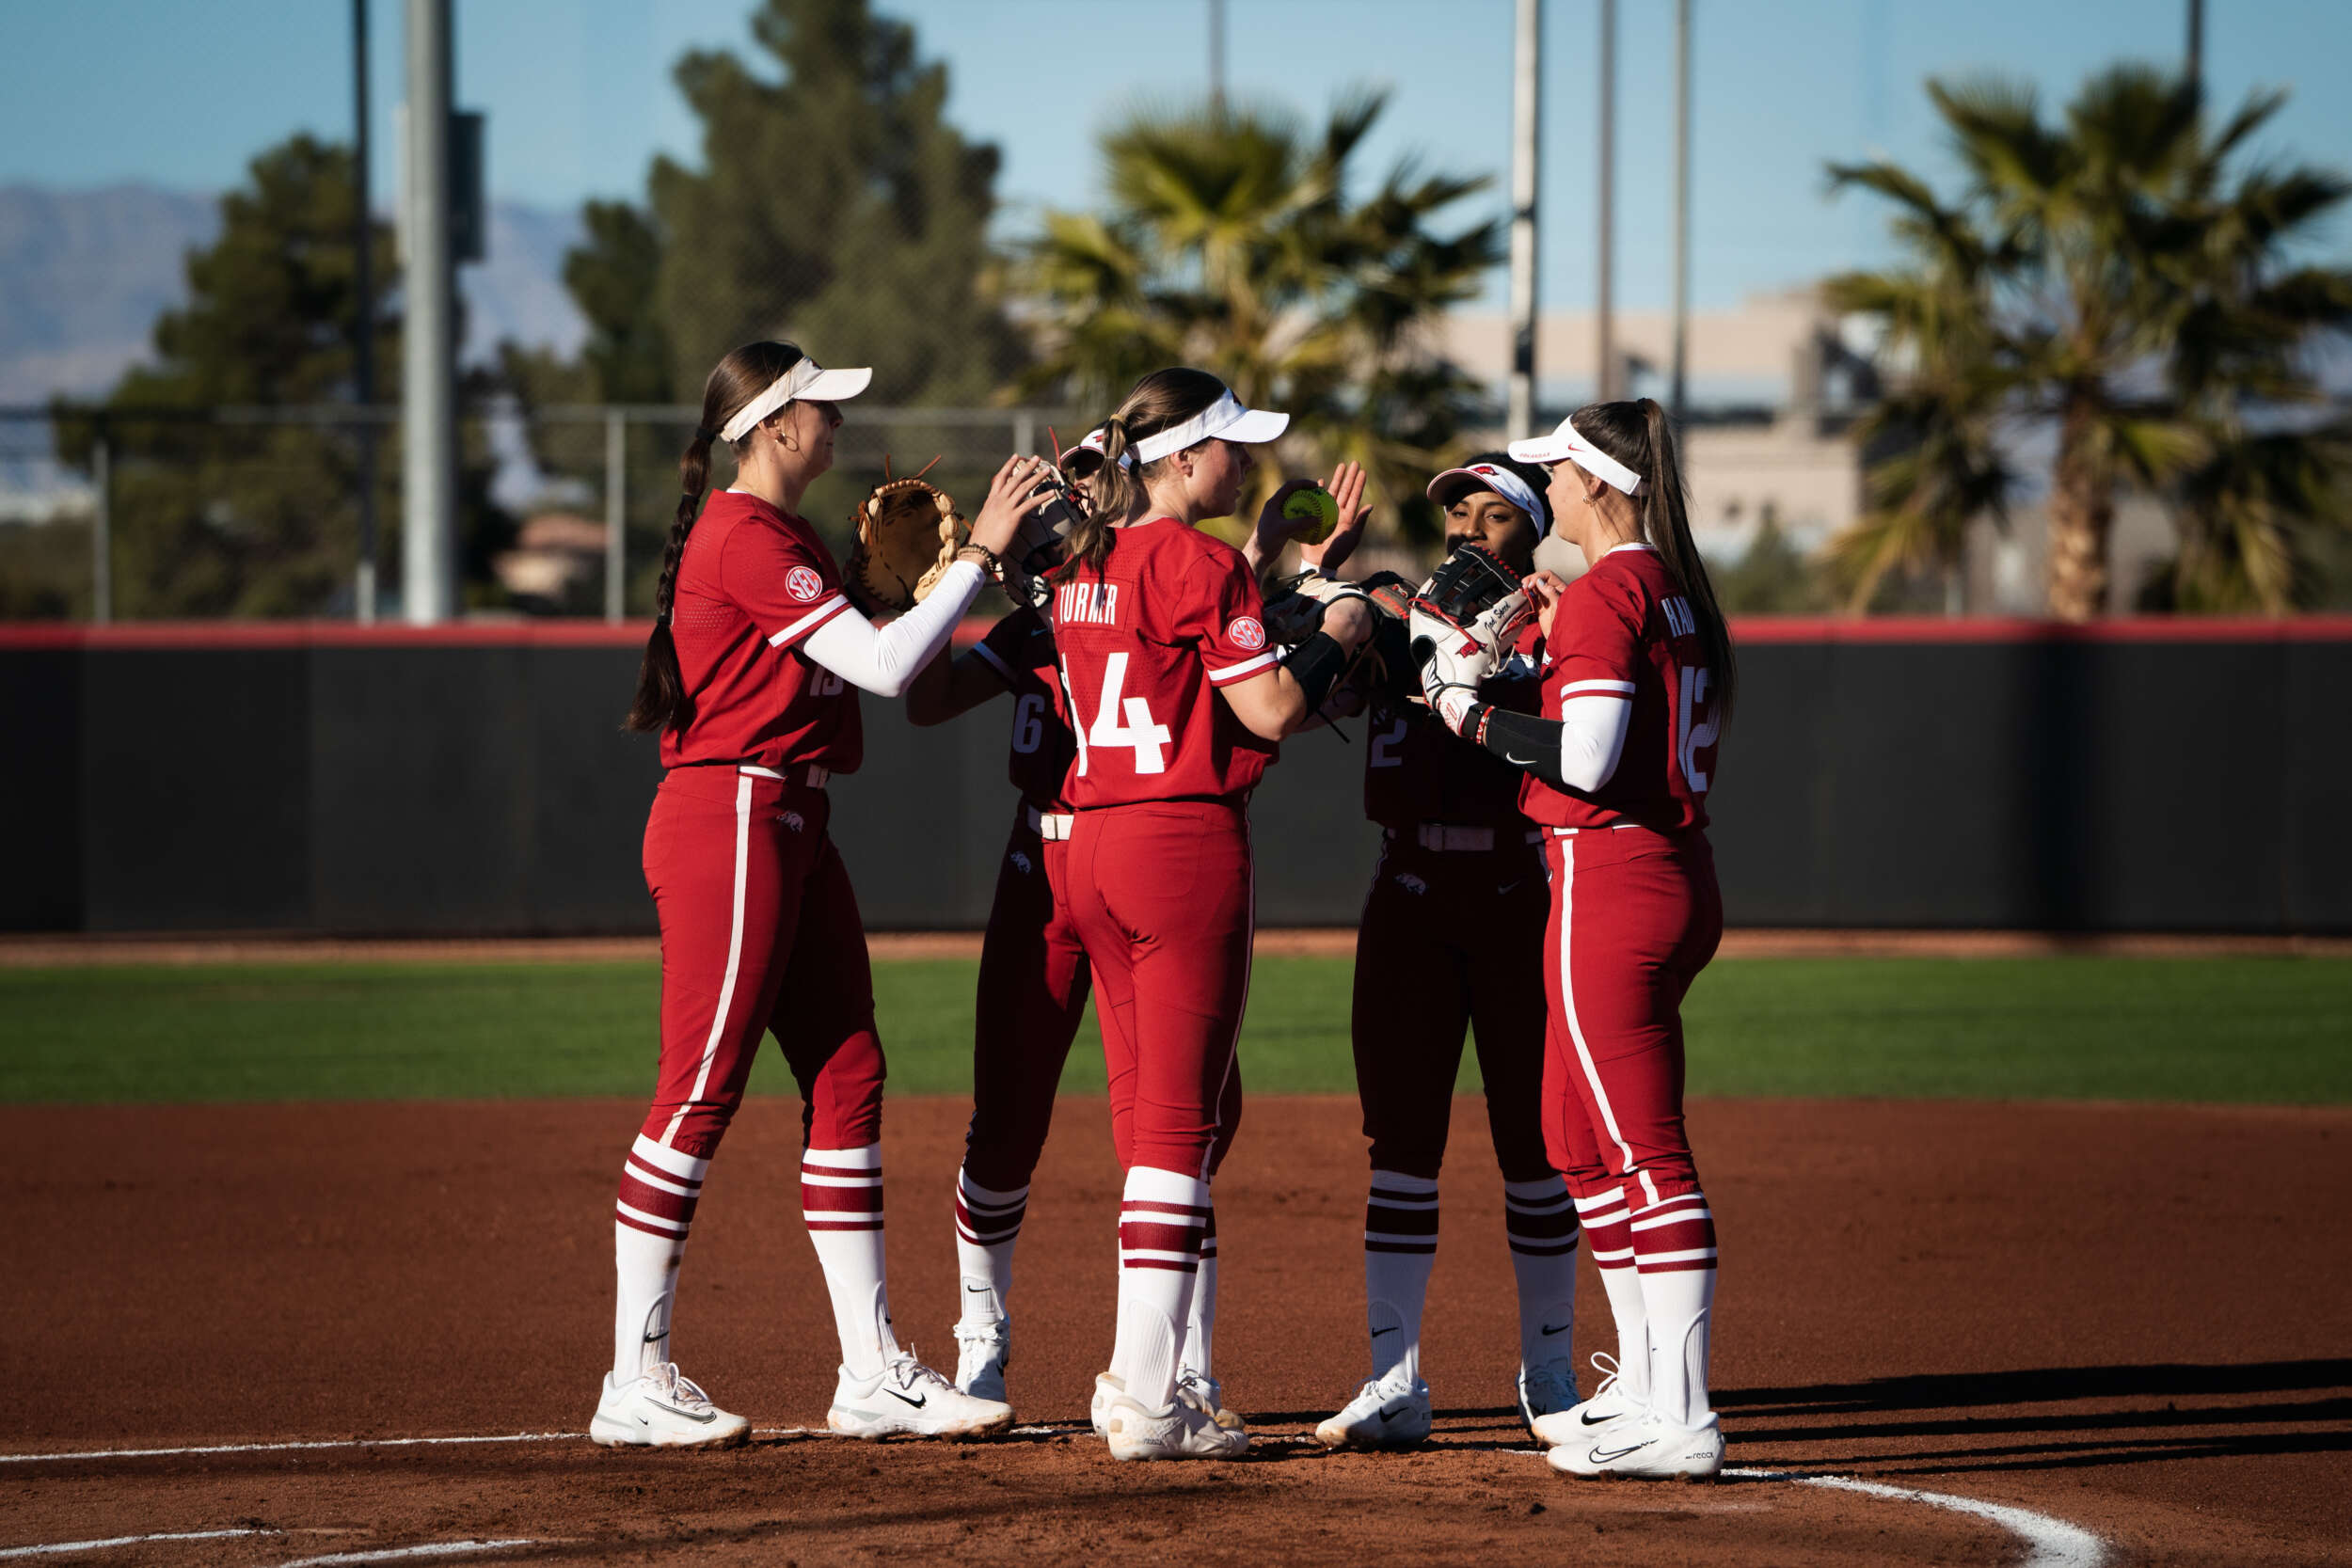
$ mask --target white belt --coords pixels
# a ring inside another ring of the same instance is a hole
[[[1066,841],[1070,838],[1074,819],[1073,814],[1044,813],[1032,806],[1025,806],[1028,826],[1044,841]]]
[[[1426,822],[1416,825],[1413,836],[1422,848],[1442,852],[1490,852],[1497,847],[1498,835],[1494,828],[1482,826],[1461,826]],[[1539,831],[1528,830],[1519,842],[1539,843],[1542,835]],[[1390,838],[1398,836],[1395,829],[1385,830]],[[1502,842],[1512,842],[1506,834]]]
[[[797,778],[803,778],[808,788],[825,788],[830,777],[830,769],[813,764],[806,767],[804,776],[799,768],[788,774],[756,765],[739,765],[739,774],[767,778],[787,783],[793,782]]]
[[[1581,832],[1604,831],[1601,827],[1589,828],[1559,827],[1549,830],[1554,836],[1573,836]],[[1638,828],[1644,825],[1634,822],[1622,822],[1606,825],[1605,831],[1620,831]]]

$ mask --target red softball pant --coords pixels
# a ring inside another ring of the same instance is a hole
[[[1495,1153],[1505,1181],[1541,1180],[1552,1173],[1540,1117],[1546,1043],[1545,929],[1550,902],[1545,861],[1538,846],[1521,844],[1486,852],[1437,852],[1403,839],[1390,839],[1377,864],[1360,921],[1354,975],[1351,1029],[1356,1072],[1372,1167],[1433,1180],[1439,1176],[1466,1028],[1473,1029]]]
[[[739,1101],[762,1036],[772,1029],[803,1097],[803,1143],[817,1148],[857,1148],[878,1142],[885,1062],[875,1025],[870,966],[859,911],[846,869],[828,833],[829,800],[823,790],[711,767],[673,769],[659,788],[644,839],[644,873],[658,909],[662,952],[661,1046],[656,1093],[644,1135],[697,1158],[710,1158]]]
[[[1044,1146],[1063,1068],[1084,1014],[1091,983],[1089,960],[1069,914],[1066,895],[1068,842],[1043,840],[1029,825],[1025,803],[1018,812],[996,885],[981,954],[976,1006],[973,1115],[969,1125],[963,1171],[976,1184],[1009,1193],[1027,1185]]]
[[[1627,1198],[1637,1210],[1699,1188],[1684,1121],[1684,1039],[1678,1008],[1692,980],[1713,955],[1721,937],[1724,915],[1710,848],[1702,832],[1668,835],[1643,827],[1555,835],[1549,843],[1552,908],[1547,933],[1549,1018],[1542,1095],[1545,1138],[1554,1165],[1580,1196],[1623,1181]]]
[[[1245,807],[1227,801],[1166,801],[1079,812],[1069,847],[1067,877],[1071,914],[1090,963],[1104,1040],[1115,1141],[1122,1167],[1145,1166],[1206,1177],[1213,1174],[1238,1126],[1241,1101],[1236,1046],[1248,988],[1254,913],[1251,857]]]

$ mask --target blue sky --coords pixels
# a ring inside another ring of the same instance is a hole
[[[1936,127],[1919,87],[1926,77],[1994,69],[2030,78],[2059,97],[2088,70],[2120,55],[2175,62],[2182,47],[2185,0],[1697,0],[1693,293],[1704,308],[1883,256],[1883,215],[1863,199],[1826,200],[1821,164],[1878,151],[1940,169]],[[132,180],[202,191],[231,184],[253,151],[298,129],[348,135],[348,6],[336,0],[0,0],[0,182],[72,187]],[[748,47],[748,0],[456,0],[458,102],[489,112],[490,182],[498,197],[553,207],[638,192],[654,151],[694,158],[697,129],[669,82],[669,66],[685,47]],[[1095,188],[1092,133],[1137,102],[1200,93],[1207,74],[1206,0],[878,0],[879,8],[914,23],[924,54],[949,65],[955,122],[1004,150],[1005,227],[1015,231],[1040,205],[1084,205]],[[1408,154],[1445,170],[1508,172],[1511,0],[1230,0],[1230,90],[1317,113],[1349,84],[1386,85],[1395,96],[1368,160],[1375,169]],[[2352,169],[2352,7],[2340,0],[2207,0],[2208,81],[2228,101],[2261,84],[2296,89],[2266,149]],[[1666,0],[1620,0],[1618,299],[1636,309],[1665,301],[1671,8]],[[1591,294],[1596,0],[1549,0],[1543,296],[1548,309],[1581,307]],[[389,114],[402,80],[400,0],[373,0],[380,191],[390,189]],[[2352,252],[2352,236],[2338,229],[2329,250]]]

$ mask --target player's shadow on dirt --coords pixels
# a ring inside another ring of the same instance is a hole
[[[2167,1364],[1902,1376],[1853,1384],[1720,1390],[1713,1402],[1730,1419],[1726,1434],[1741,1445],[1889,1443],[1893,1449],[1846,1450],[1828,1462],[1817,1452],[1805,1454],[1804,1468],[1859,1466],[1875,1475],[2087,1467],[2167,1460],[2352,1450],[2352,1358],[2205,1366]],[[2180,1398],[2324,1392],[2328,1398],[2181,1407]],[[2065,1411],[2031,1408],[2062,1402],[2166,1400],[2162,1409]],[[2025,1408],[2021,1414],[1994,1416],[1941,1413],[2001,1406]],[[1957,1439],[1966,1446],[1936,1447],[1937,1438]],[[2053,1439],[2000,1444],[2001,1437]],[[1867,1419],[1919,1412],[1919,1418]]]
[[[2018,1404],[2098,1399],[2228,1395],[2352,1388],[2352,1359],[2335,1358],[2280,1362],[2207,1365],[2160,1364],[2029,1370],[1978,1373],[1915,1374],[1849,1384],[1716,1390],[1711,1397],[1716,1409],[1738,1414],[1826,1415]]]

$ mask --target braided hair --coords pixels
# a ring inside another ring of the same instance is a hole
[[[801,349],[789,342],[761,341],[740,346],[723,357],[707,380],[699,423],[692,440],[680,458],[681,495],[667,539],[655,597],[656,621],[644,654],[634,699],[623,727],[644,733],[684,727],[692,718],[692,704],[685,689],[670,623],[676,578],[686,544],[699,515],[708,480],[711,452],[728,420],[805,356]],[[739,461],[749,441],[749,433],[734,445]]]

